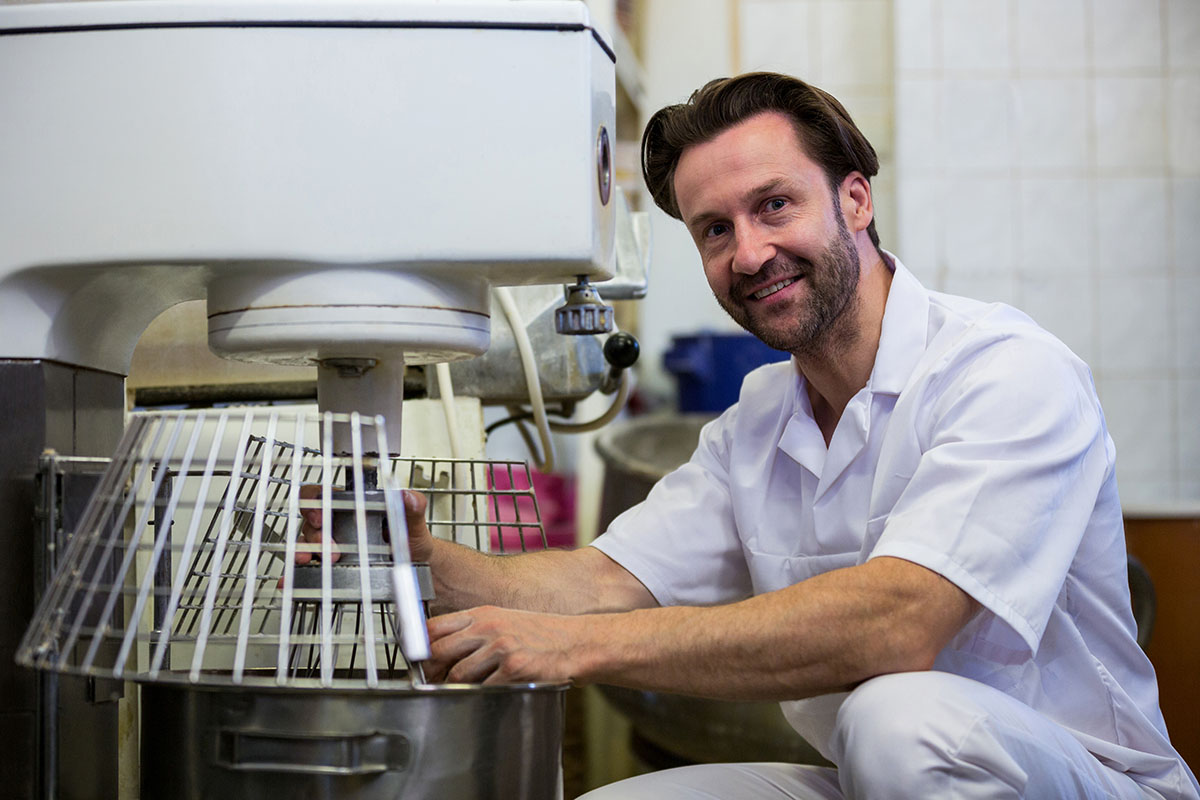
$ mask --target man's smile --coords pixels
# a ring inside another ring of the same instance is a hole
[[[750,294],[749,297],[754,300],[761,300],[774,294],[786,287],[800,280],[803,276],[793,276],[778,281]]]

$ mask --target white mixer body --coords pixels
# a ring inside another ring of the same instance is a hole
[[[207,297],[211,348],[232,357],[294,364],[330,357],[381,357],[402,351],[408,364],[481,354],[488,347],[490,285],[565,282],[577,275],[611,277],[614,222],[609,146],[614,124],[614,63],[605,38],[590,25],[585,4],[555,0],[448,2],[171,2],[141,1],[0,6],[0,357],[48,359],[125,374],[136,338],[159,312],[182,300]]]

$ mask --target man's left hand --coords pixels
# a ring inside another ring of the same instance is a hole
[[[427,621],[432,655],[423,668],[429,680],[453,683],[480,683],[489,684],[567,681],[577,677],[572,659],[580,618],[482,606],[464,611],[433,618]]]

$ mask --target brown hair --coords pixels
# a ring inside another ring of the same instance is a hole
[[[642,169],[647,186],[656,204],[671,216],[681,219],[673,185],[676,166],[686,147],[709,141],[728,129],[760,113],[771,111],[783,112],[792,119],[801,147],[824,171],[834,192],[848,174],[858,170],[868,181],[878,172],[879,164],[875,151],[838,100],[826,92],[795,78],[777,73],[757,72],[711,81],[691,95],[687,103],[666,106],[651,117],[642,138]],[[867,230],[873,244],[878,248],[879,240],[873,219]]]

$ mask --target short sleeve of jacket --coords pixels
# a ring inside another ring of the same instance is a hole
[[[749,574],[734,522],[728,479],[729,438],[737,406],[703,428],[697,449],[689,461],[657,482],[644,501],[615,518],[606,532],[591,543],[639,579],[661,605],[706,605],[740,600],[752,594]]]
[[[918,404],[916,436],[920,454],[910,480],[889,513],[869,557],[892,556],[915,562],[943,575],[982,604],[1016,634],[1009,645],[1035,653],[1103,486],[1110,475],[1114,456],[1087,368],[1058,343],[1033,336],[987,341],[958,352],[932,369],[934,375],[903,401]]]

